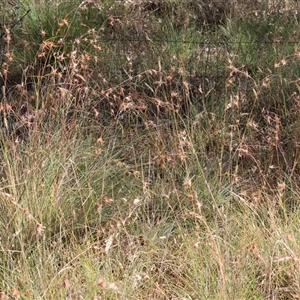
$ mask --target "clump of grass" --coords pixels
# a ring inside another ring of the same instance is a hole
[[[298,202],[299,198],[298,136],[298,51],[296,42],[298,21],[297,4],[290,1],[231,2],[227,7],[214,1],[132,1],[125,3],[112,1],[54,2],[49,3],[23,2],[12,12],[5,9],[1,79],[1,158],[0,163],[1,185],[0,194],[2,213],[0,220],[2,270],[0,292],[3,299],[37,298],[108,299],[193,299],[199,297],[218,299],[297,299],[299,292]]]

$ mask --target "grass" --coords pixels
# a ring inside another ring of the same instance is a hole
[[[1,117],[0,202],[2,213],[0,217],[0,299],[299,299],[299,208],[300,190],[298,157],[299,119],[298,113],[299,103],[299,4],[294,1],[216,1],[87,1],[18,1],[4,3],[1,15]]]

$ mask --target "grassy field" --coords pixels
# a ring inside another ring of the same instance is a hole
[[[300,123],[299,111],[300,107],[300,38],[299,23],[300,2],[289,0],[225,1],[201,0],[184,0],[130,1],[94,0],[78,1],[15,0],[0,2],[1,32],[0,175],[0,299],[168,299],[172,300],[203,299],[300,299],[300,208],[300,167],[299,163]]]

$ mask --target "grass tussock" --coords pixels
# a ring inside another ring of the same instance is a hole
[[[299,274],[300,249],[298,224],[300,191],[299,170],[299,32],[299,4],[295,1],[171,1],[167,0],[149,1],[22,1],[14,0],[1,4],[0,51],[1,64],[0,141],[0,204],[2,213],[0,217],[1,299],[296,299],[300,299]]]

